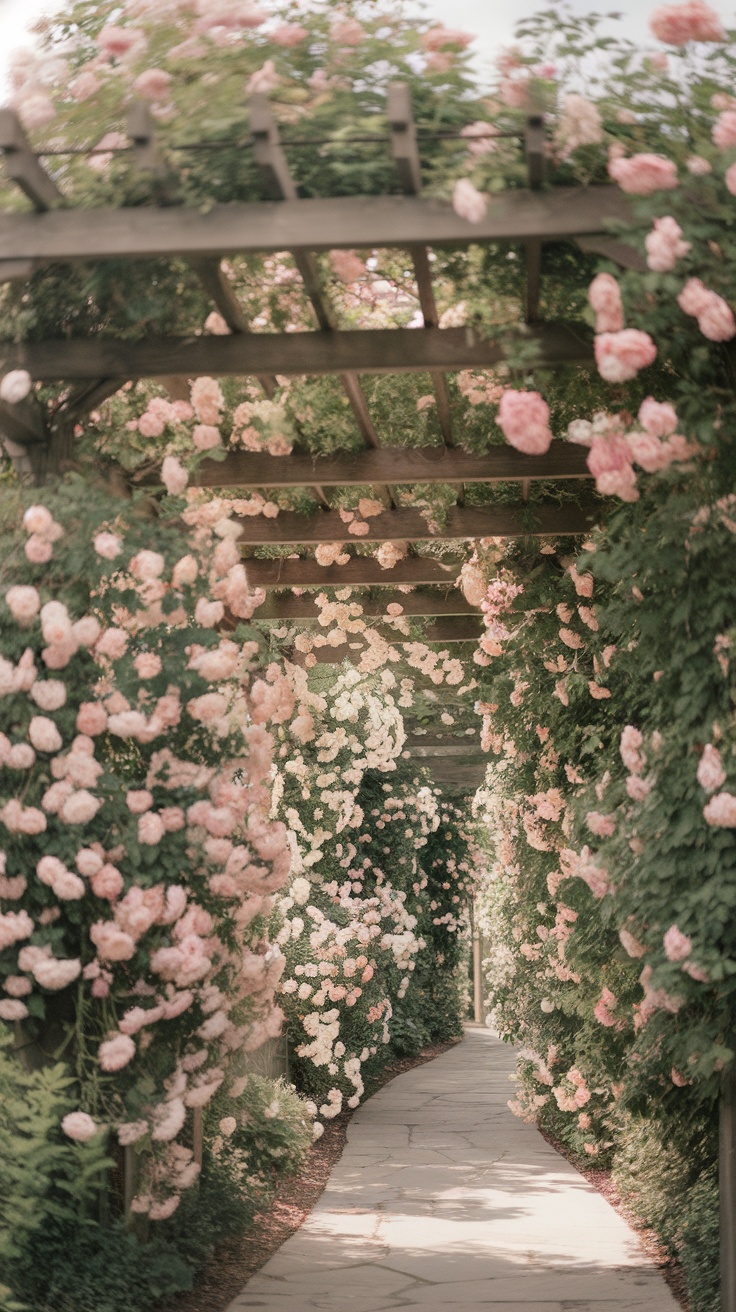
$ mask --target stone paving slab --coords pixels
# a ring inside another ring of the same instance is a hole
[[[360,1108],[350,1122],[346,1147],[319,1202],[306,1222],[250,1281],[226,1312],[350,1312],[437,1312],[445,1306],[458,1312],[676,1312],[679,1307],[658,1271],[641,1249],[636,1235],[598,1192],[531,1127],[514,1118],[506,1106],[514,1063],[514,1051],[484,1030],[470,1029],[461,1044],[426,1065],[399,1076]]]

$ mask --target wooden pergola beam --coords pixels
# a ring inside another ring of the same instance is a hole
[[[33,216],[14,213],[0,215],[0,260],[30,259],[41,262],[85,262],[97,259],[138,259],[213,256],[250,251],[307,251],[358,248],[465,245],[472,243],[572,239],[606,231],[608,222],[632,218],[630,203],[617,186],[605,186],[557,187],[544,190],[510,189],[491,198],[485,217],[475,225],[457,215],[450,203],[418,196],[359,196],[219,204],[206,211],[181,206],[160,208],[150,206],[57,210]]]
[[[6,174],[23,192],[31,202],[37,212],[45,212],[63,203],[63,195],[54,181],[42,166],[27,138],[17,113],[12,108],[0,108],[0,149],[4,154]]]
[[[420,331],[384,329],[325,332],[269,333],[133,341],[111,338],[58,339],[27,343],[7,351],[6,358],[22,364],[37,381],[80,380],[120,377],[135,379],[179,375],[243,376],[270,373],[292,376],[310,376],[353,373],[393,373],[492,368],[506,358],[502,341],[485,341],[468,328],[432,329]],[[593,358],[592,335],[585,324],[538,324],[523,339],[537,342],[539,364],[547,367],[589,363]]]
[[[337,511],[324,511],[312,517],[290,512],[282,512],[271,520],[261,516],[244,516],[239,519],[243,530],[240,540],[242,545],[329,543],[381,542],[403,540],[415,542],[472,539],[487,537],[565,536],[587,533],[600,516],[600,506],[534,504],[526,507],[495,505],[480,507],[450,507],[446,514],[444,528],[433,533],[419,510],[407,508],[386,511],[368,521],[368,532],[356,540]]]
[[[419,591],[406,594],[395,591],[386,592],[379,598],[371,598],[353,594],[349,601],[360,603],[363,617],[387,617],[386,607],[393,604],[401,605],[404,617],[441,616],[452,616],[477,618],[479,614],[478,608],[470,606],[458,588],[452,586],[446,594],[439,591]],[[285,593],[276,596],[271,594],[255,613],[256,620],[317,620],[321,612],[313,596],[301,596]],[[251,578],[250,562],[248,562],[248,573]]]
[[[528,479],[532,481],[591,478],[587,467],[585,447],[556,439],[544,456],[528,456],[503,443],[477,456],[460,448],[448,449],[440,446],[424,448],[391,447],[319,457],[297,454],[281,457],[249,452],[230,452],[223,461],[203,460],[191,482],[196,486],[211,488],[235,487],[252,488],[305,487],[318,482],[320,486],[360,486],[381,483],[495,483]]]
[[[395,587],[400,584],[411,586],[426,584],[440,584],[452,587],[463,563],[459,557],[445,557],[442,562],[433,557],[409,556],[389,569],[384,569],[374,556],[352,557],[344,566],[322,566],[313,558],[282,558],[269,560],[249,558],[244,561],[250,585],[266,589],[366,587]]]

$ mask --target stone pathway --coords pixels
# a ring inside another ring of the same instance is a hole
[[[253,1278],[226,1312],[391,1312],[395,1309],[466,1312],[677,1312],[679,1307],[661,1276],[641,1250],[635,1234],[606,1201],[529,1126],[514,1118],[505,1104],[512,1093],[513,1052],[486,1030],[469,1030],[462,1044],[429,1063],[396,1078],[358,1110],[350,1123],[347,1147],[311,1217]]]

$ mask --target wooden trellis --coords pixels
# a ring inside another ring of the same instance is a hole
[[[37,382],[65,384],[67,398],[46,413],[33,396],[19,406],[0,406],[0,427],[17,462],[40,481],[73,451],[73,425],[129,380],[156,378],[174,395],[188,395],[187,380],[199,375],[256,377],[267,397],[274,394],[277,376],[338,376],[364,444],[363,450],[315,458],[298,448],[286,458],[241,451],[201,462],[195,482],[206,488],[311,488],[320,506],[314,516],[282,512],[274,519],[242,517],[250,583],[270,589],[354,586],[381,587],[381,600],[365,608],[383,635],[399,641],[402,636],[379,622],[393,599],[407,616],[432,616],[426,638],[454,646],[477,640],[480,620],[453,586],[461,563],[457,550],[463,540],[487,537],[584,534],[596,521],[597,505],[590,497],[561,505],[529,500],[531,484],[588,479],[584,450],[556,440],[544,456],[527,457],[504,445],[477,456],[457,446],[447,372],[491,369],[506,359],[513,335],[507,330],[487,340],[471,328],[441,328],[432,279],[431,249],[494,242],[522,245],[526,253],[525,340],[535,343],[538,363],[551,367],[592,363],[592,333],[585,323],[549,323],[539,319],[541,256],[544,241],[568,240],[631,267],[641,267],[641,256],[605,232],[608,221],[628,217],[629,205],[619,189],[607,186],[543,188],[545,143],[542,119],[530,116],[522,134],[529,186],[492,197],[484,218],[475,225],[458,216],[449,203],[423,196],[417,131],[406,86],[394,84],[388,92],[386,149],[394,159],[400,195],[301,199],[269,103],[262,95],[251,99],[251,147],[269,200],[215,205],[206,212],[177,203],[177,178],[157,148],[152,117],[145,105],[132,104],[128,120],[130,165],[149,178],[152,205],[88,210],[70,207],[43,163],[44,151],[33,152],[13,111],[0,111],[0,143],[8,175],[26,194],[35,212],[0,214],[0,280],[19,280],[52,265],[177,258],[186,261],[231,331],[229,335],[127,340],[107,336],[22,343],[3,350],[4,368],[24,367]],[[417,329],[342,329],[316,257],[323,250],[405,248],[412,262],[424,327]],[[314,314],[314,331],[254,333],[220,263],[223,257],[246,253],[290,252]],[[427,373],[431,380],[442,443],[419,450],[386,444],[370,412],[360,377],[373,373]],[[312,558],[256,559],[253,549],[357,541],[330,502],[330,487],[372,486],[385,506],[358,542],[407,541],[410,553],[390,570],[368,555],[352,558],[346,566],[321,566]],[[402,507],[395,489],[420,482],[453,485],[456,499],[438,527],[413,507]],[[271,621],[313,621],[317,610],[310,598],[271,597],[256,617]],[[517,483],[518,504],[466,505],[468,484]],[[440,559],[414,553],[411,543],[446,542],[451,555]],[[420,584],[440,589],[419,594],[386,593],[387,586]],[[342,660],[352,649],[320,648],[318,660]],[[428,744],[415,744],[427,760]]]

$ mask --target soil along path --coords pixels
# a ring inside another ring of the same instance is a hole
[[[636,1234],[593,1187],[531,1127],[514,1118],[507,1107],[514,1052],[484,1030],[470,1030],[461,1044],[427,1064],[398,1077],[361,1107],[350,1122],[346,1148],[311,1216],[252,1279],[226,1312],[346,1312],[391,1312],[395,1309],[435,1312],[447,1307],[458,1311],[534,1312],[680,1312],[661,1274],[642,1251]]]

